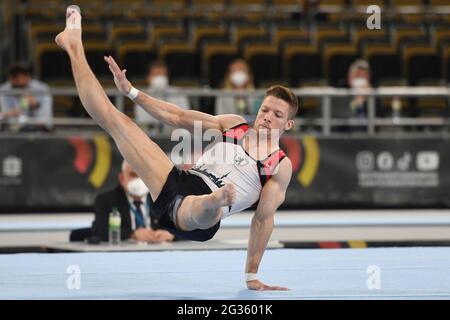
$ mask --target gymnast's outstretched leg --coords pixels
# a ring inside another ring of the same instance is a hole
[[[82,41],[81,14],[78,6],[69,6],[66,13],[66,29],[55,38],[56,43],[68,53],[71,63],[74,78],[81,101],[84,107],[93,119],[112,136],[124,158],[128,161],[147,185],[154,200],[158,197],[170,172],[173,168],[173,164],[164,152],[128,117],[115,108],[108,98],[106,94],[90,68],[86,59]]]

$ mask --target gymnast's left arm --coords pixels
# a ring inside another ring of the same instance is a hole
[[[246,269],[246,280],[247,288],[251,290],[289,290],[289,289],[277,286],[270,286],[263,283],[256,277],[260,263],[273,229],[274,219],[274,215],[279,206],[284,202],[286,191],[292,175],[292,166],[289,158],[284,158],[280,163],[278,167],[278,172],[264,185],[256,211],[252,220],[248,245]]]

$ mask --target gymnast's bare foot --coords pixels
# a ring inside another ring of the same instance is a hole
[[[66,13],[66,27],[64,31],[57,35],[54,42],[63,49],[68,52],[82,45],[81,34],[81,12],[79,7],[75,5],[72,5],[67,8]]]
[[[236,196],[236,192],[234,186],[231,184],[226,184],[226,185],[210,194],[205,204],[209,209],[214,209],[226,206],[229,206],[233,204],[235,200]]]

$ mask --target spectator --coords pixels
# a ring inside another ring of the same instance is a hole
[[[153,204],[148,189],[131,166],[125,161],[123,161],[121,171],[119,174],[119,186],[112,190],[97,196],[94,207],[95,215],[95,220],[92,227],[92,235],[98,237],[103,241],[108,241],[109,231],[109,216],[114,206],[119,210],[121,217],[121,236],[122,240],[133,239],[139,241],[151,243],[155,243],[174,240],[174,236],[167,231],[160,228],[158,222],[153,216],[149,214]]]
[[[229,114],[231,113],[243,115],[250,115],[255,114],[259,108],[261,100],[251,97],[239,96],[239,92],[248,92],[254,90],[253,77],[250,68],[246,61],[242,59],[236,59],[229,64],[224,81],[224,90],[232,90],[237,92],[237,96],[231,97],[221,97],[216,100],[216,114]]]
[[[352,63],[348,70],[347,79],[348,86],[353,89],[371,89],[370,76],[370,67],[368,62],[364,60],[360,59]],[[354,96],[350,102],[350,112],[352,117],[359,118],[367,118],[367,96]]]
[[[6,123],[23,131],[42,130],[49,130],[52,128],[53,108],[53,100],[51,95],[40,95],[26,92],[18,96],[16,95],[0,95],[0,119],[4,119]],[[26,66],[19,64],[13,64],[9,69],[7,82],[0,86],[0,90],[23,89],[44,91],[48,92],[49,88],[46,84],[32,78],[30,71]]]
[[[158,99],[163,100],[176,105],[184,109],[189,109],[189,101],[187,97],[179,93],[164,93],[165,90],[175,90],[176,88],[169,85],[169,70],[166,64],[162,60],[157,60],[150,65],[147,77],[147,81],[149,85],[148,90],[158,90],[159,92],[151,95]],[[135,117],[137,122],[143,124],[148,124],[154,126],[159,124],[159,121],[150,115],[142,108],[136,104],[134,108]]]

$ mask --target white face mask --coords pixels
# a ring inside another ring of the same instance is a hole
[[[168,84],[168,77],[163,75],[159,75],[154,77],[151,79],[151,87],[157,89],[162,89],[167,88]]]
[[[142,197],[149,193],[149,190],[142,180],[140,178],[136,178],[128,182],[127,186],[128,192],[130,195],[138,197]]]
[[[368,82],[366,78],[361,78],[361,77],[359,78],[354,78],[351,82],[351,87],[354,88],[361,88],[366,87],[368,86]]]
[[[240,71],[236,71],[232,73],[231,73],[230,77],[231,81],[236,87],[240,87],[246,84],[248,80],[248,75],[246,72]]]

